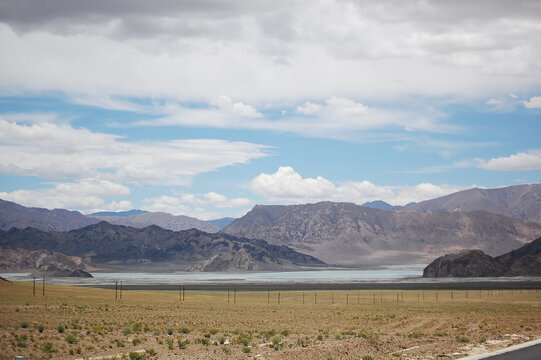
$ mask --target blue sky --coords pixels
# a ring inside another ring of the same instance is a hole
[[[444,2],[295,1],[281,2],[158,2],[150,8],[145,1],[93,2],[0,2],[0,128],[0,198],[29,206],[77,210],[86,213],[103,210],[119,211],[134,208],[188,215],[204,219],[242,215],[256,204],[295,204],[328,200],[361,203],[380,199],[396,205],[437,197],[474,186],[497,187],[539,182],[541,171],[541,9],[536,1]]]

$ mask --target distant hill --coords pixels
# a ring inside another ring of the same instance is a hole
[[[86,271],[86,265],[80,257],[69,256],[56,252],[45,250],[29,250],[20,248],[0,247],[0,271],[24,271],[37,272],[41,270],[45,271],[47,277],[93,277]]]
[[[180,215],[175,216],[168,213],[158,212],[147,212],[142,214],[119,216],[95,216],[97,219],[109,222],[110,224],[119,225],[123,225],[138,228],[142,228],[153,225],[156,225],[162,228],[174,231],[180,231],[194,228],[203,231],[213,233],[219,231],[219,227],[209,222],[188,216]]]
[[[315,204],[295,205],[286,206],[278,205],[269,206],[257,205],[252,210],[223,229],[222,232],[235,236],[266,240],[269,244],[286,245],[304,253],[309,254],[331,264],[396,264],[429,262],[437,256],[452,252],[473,248],[478,248],[494,256],[510,251],[541,235],[541,224],[534,222],[511,218],[483,211],[417,213],[412,211],[394,210],[387,211],[369,208],[349,203],[320,202]]]
[[[211,234],[194,229],[176,232],[164,229],[154,225],[140,229],[101,222],[84,228],[65,232],[45,232],[34,228],[14,229],[7,231],[0,231],[0,245],[23,248],[31,250],[45,249],[83,258],[89,263],[112,267],[123,267],[138,268],[150,266],[154,269],[166,267],[171,270],[232,271],[267,270],[287,270],[301,267],[320,266],[325,264],[314,257],[302,254],[284,246],[270,245],[262,240],[251,240],[224,234]]]
[[[470,211],[483,210],[515,218],[535,221],[541,224],[541,184],[532,184],[490,189],[481,189],[475,188],[462,191],[434,199],[421,202],[407,208],[409,210],[418,212],[441,211]]]
[[[32,227],[46,231],[66,231],[83,227],[99,222],[99,219],[90,218],[83,215],[78,212],[59,209],[51,210],[40,208],[25,207],[9,201],[0,200],[0,229],[8,230],[14,227],[22,229],[28,227]]]
[[[380,200],[375,200],[377,201],[367,202],[366,202],[360,206],[383,210],[390,210],[394,208],[395,207],[385,202]]]
[[[222,218],[213,220],[211,220],[206,221],[214,225],[220,229],[221,229],[227,226],[235,220],[236,220],[236,218],[226,217]]]
[[[148,213],[148,211],[141,210],[137,209],[133,209],[128,211],[114,212],[98,212],[86,215],[88,216],[95,217],[115,216],[122,217],[133,215],[136,215]]]
[[[506,254],[494,258],[486,254],[479,250],[470,250],[462,253],[445,255],[436,259],[423,270],[423,277],[488,277],[511,276],[541,276],[541,237],[536,240]]]

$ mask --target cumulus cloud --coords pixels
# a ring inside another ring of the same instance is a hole
[[[541,96],[535,96],[537,97],[532,97],[528,100],[523,102],[524,106],[527,108],[533,109],[534,108],[541,108]]]
[[[478,158],[478,167],[488,170],[509,171],[516,171],[541,170],[541,150],[534,150],[529,152],[521,152],[505,157],[494,158],[487,161]]]
[[[192,176],[236,164],[246,164],[252,159],[260,158],[267,155],[265,146],[243,142],[232,142],[224,140],[199,139],[143,142],[128,141],[118,136],[93,132],[83,128],[74,128],[69,125],[61,125],[50,123],[38,123],[30,125],[22,125],[0,119],[0,171],[6,174],[28,174],[50,179],[63,179],[68,178],[79,179],[100,177],[114,181],[140,183],[158,183],[162,185],[186,184]]]
[[[236,216],[243,214],[253,205],[252,200],[245,198],[228,198],[221,194],[213,192],[209,192],[204,194],[182,194],[178,196],[162,196],[151,198],[145,200],[146,205],[142,206],[144,210],[165,212],[177,215],[184,215],[194,217],[205,220],[213,219],[221,217],[222,209],[234,209]]]
[[[262,196],[268,200],[283,203],[294,204],[323,201],[352,202],[359,204],[369,201],[382,200],[394,205],[404,205],[411,202],[417,202],[446,195],[467,188],[447,184],[437,185],[426,183],[410,186],[383,186],[374,184],[369,181],[352,181],[337,183],[319,176],[315,178],[304,178],[291,167],[281,167],[273,174],[262,173],[252,180],[250,186],[251,191]]]

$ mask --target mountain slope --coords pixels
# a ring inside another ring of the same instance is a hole
[[[441,211],[468,211],[483,210],[499,214],[510,217],[534,221],[541,223],[541,184],[531,184],[492,189],[481,189],[475,188],[462,191],[438,198],[421,202],[407,208],[409,210],[418,212]]]
[[[47,276],[60,277],[68,276],[71,277],[93,277],[85,271],[86,265],[81,258],[73,256],[69,256],[56,252],[45,250],[28,250],[20,248],[0,247],[0,271],[30,271],[45,270]]]
[[[506,254],[494,258],[485,254],[479,250],[472,250],[457,254],[449,254],[436,259],[425,268],[423,272],[423,277],[486,277],[509,276],[541,276],[541,237],[536,240]]]
[[[238,238],[224,234],[210,234],[194,229],[177,232],[163,229],[157,226],[151,226],[140,229],[101,222],[90,226],[68,232],[45,232],[31,228],[0,231],[0,245],[30,249],[45,249],[82,257],[87,261],[91,260],[94,264],[141,266],[149,264],[180,270],[184,270],[198,263],[205,263],[219,256],[224,259],[231,258],[241,251],[245,254],[242,262],[237,269],[233,269],[227,263],[227,270],[250,270],[285,269],[301,266],[320,266],[324,264],[317,259],[294,251],[288,247],[270,245],[264,241]],[[212,267],[218,272],[218,266]],[[202,265],[201,270],[207,270]]]
[[[19,228],[33,227],[45,231],[66,231],[83,227],[99,222],[99,220],[87,217],[77,212],[60,209],[50,210],[42,208],[28,208],[9,201],[0,200],[0,229],[4,230],[8,230],[14,227]]]
[[[180,215],[176,216],[168,213],[158,212],[153,212],[149,213],[145,213],[125,216],[95,216],[95,218],[108,222],[111,224],[128,226],[138,228],[142,228],[153,225],[156,225],[164,229],[175,231],[185,230],[194,228],[206,232],[218,232],[219,228],[212,223],[204,221],[191,217]]]
[[[465,249],[478,248],[492,255],[499,255],[518,247],[526,242],[541,236],[541,224],[506,217],[482,211],[464,213],[460,212],[445,212],[419,213],[407,211],[381,210],[364,207],[349,203],[322,202],[314,204],[283,206],[256,206],[242,218],[236,220],[222,231],[235,236],[262,239],[272,244],[286,245],[304,253],[312,255],[328,263],[340,264],[389,263],[403,263],[428,262],[436,256]]]

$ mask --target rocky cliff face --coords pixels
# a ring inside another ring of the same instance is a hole
[[[85,270],[87,266],[80,257],[73,256],[69,256],[56,252],[45,250],[28,250],[20,248],[0,247],[0,271],[28,271],[41,274],[41,272],[45,272],[47,277],[93,277]]]
[[[210,234],[195,229],[177,232],[163,229],[157,226],[151,226],[141,229],[110,224],[107,221],[69,232],[45,232],[32,228],[0,231],[0,245],[33,249],[48,249],[91,260],[93,264],[136,266],[172,264],[178,270],[184,270],[197,263],[206,263],[201,269],[213,269],[217,271],[233,270],[244,270],[248,267],[264,270],[297,268],[301,266],[321,266],[325,264],[314,257],[299,253],[285,246],[269,245],[266,241],[240,238],[224,234]],[[238,256],[245,253],[249,261],[245,261]],[[221,270],[219,264],[223,264],[225,268]]]
[[[442,197],[421,202],[403,209],[419,212],[440,211],[470,211],[483,210],[502,215],[515,218],[534,221],[541,223],[541,184],[531,184],[492,189],[480,189],[476,188],[462,191]]]
[[[530,243],[508,253],[494,258],[485,254],[479,250],[472,250],[457,254],[449,254],[436,259],[425,268],[423,272],[423,277],[488,277],[511,276],[541,276],[541,238]]]
[[[272,244],[286,245],[332,264],[401,263],[412,263],[427,262],[437,256],[466,249],[478,248],[492,255],[499,255],[518,247],[526,242],[541,236],[541,225],[533,222],[510,218],[482,211],[468,212],[442,212],[418,213],[411,211],[381,210],[364,207],[349,203],[322,202],[314,204],[283,206],[256,206],[242,218],[236,220],[222,231],[230,235],[264,240]]]

